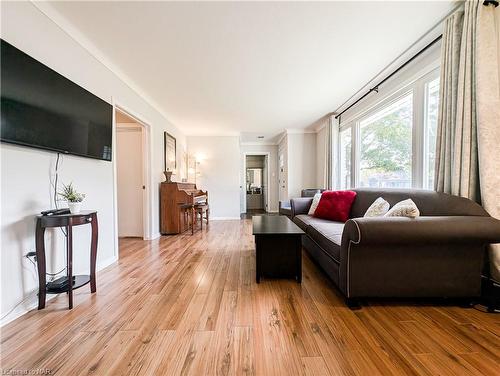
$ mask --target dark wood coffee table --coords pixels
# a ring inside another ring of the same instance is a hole
[[[280,278],[294,278],[301,284],[302,275],[301,252],[302,247],[301,236],[305,233],[286,216],[272,216],[262,215],[262,216],[252,216],[253,228],[253,235],[255,236],[256,248],[256,280],[259,284],[261,276],[266,276]]]

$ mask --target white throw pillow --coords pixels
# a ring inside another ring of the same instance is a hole
[[[316,209],[318,205],[321,198],[321,193],[316,193],[313,198],[313,199],[312,203],[308,212],[308,215],[314,215]]]
[[[385,215],[385,217],[406,217],[415,218],[419,216],[420,214],[419,210],[416,205],[411,199],[407,199],[399,202],[394,205]]]
[[[364,213],[364,217],[376,217],[383,216],[389,211],[390,205],[388,202],[381,197],[378,197],[367,210],[365,214]]]

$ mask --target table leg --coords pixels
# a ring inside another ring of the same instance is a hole
[[[37,266],[39,281],[38,306],[39,310],[45,308],[46,292],[46,270],[45,247],[44,240],[45,228],[41,226],[41,222],[38,218],[36,225],[36,256]]]
[[[96,293],[96,259],[97,255],[98,233],[98,223],[97,214],[93,213],[91,217],[91,228],[92,232],[91,247],[90,270],[90,279],[91,293]]]
[[[260,240],[258,236],[255,236],[256,250],[256,283],[260,283],[261,271],[261,244]]]
[[[73,309],[73,286],[72,263],[72,236],[72,224],[70,219],[67,227],[66,225],[67,237],[67,242],[66,246],[67,250],[67,267],[68,287],[68,291],[69,309]]]
[[[196,215],[194,207],[192,207],[191,210],[191,225],[192,235],[194,235],[194,229],[196,217],[195,217]]]
[[[297,235],[296,246],[296,252],[297,272],[297,282],[301,284],[302,278],[302,259],[301,261],[302,255],[302,244],[301,237]]]

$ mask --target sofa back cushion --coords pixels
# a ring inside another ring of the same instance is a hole
[[[412,199],[420,211],[420,216],[488,216],[488,213],[478,204],[468,199],[428,190],[410,189],[379,189],[362,188],[353,190],[358,194],[352,206],[351,211],[350,218],[354,218],[363,217],[370,206],[379,196],[388,201],[391,207],[401,201],[408,199]]]
[[[301,192],[301,197],[313,197],[316,195],[314,194],[320,193],[326,190],[324,189],[303,189]]]
[[[324,191],[321,196],[319,203],[314,213],[314,217],[335,221],[346,222],[349,218],[351,207],[356,197],[356,192],[352,191]]]

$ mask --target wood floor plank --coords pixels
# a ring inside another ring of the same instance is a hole
[[[426,305],[408,301],[368,302],[357,312],[347,308],[340,293],[304,252],[303,259],[303,283],[299,284],[291,280],[265,279],[258,285],[255,281],[255,252],[250,220],[235,221],[213,221],[201,232],[164,237],[150,241],[131,238],[120,239],[120,261],[98,273],[97,294],[91,294],[86,287],[75,291],[74,308],[68,311],[65,293],[48,302],[45,310],[34,310],[3,327],[0,334],[1,369],[22,370],[50,369],[51,374],[65,375],[311,375],[496,375],[500,366],[500,320],[497,315],[446,305]]]
[[[305,376],[326,376],[331,375],[322,356],[316,357],[303,357],[302,360],[304,372]]]

